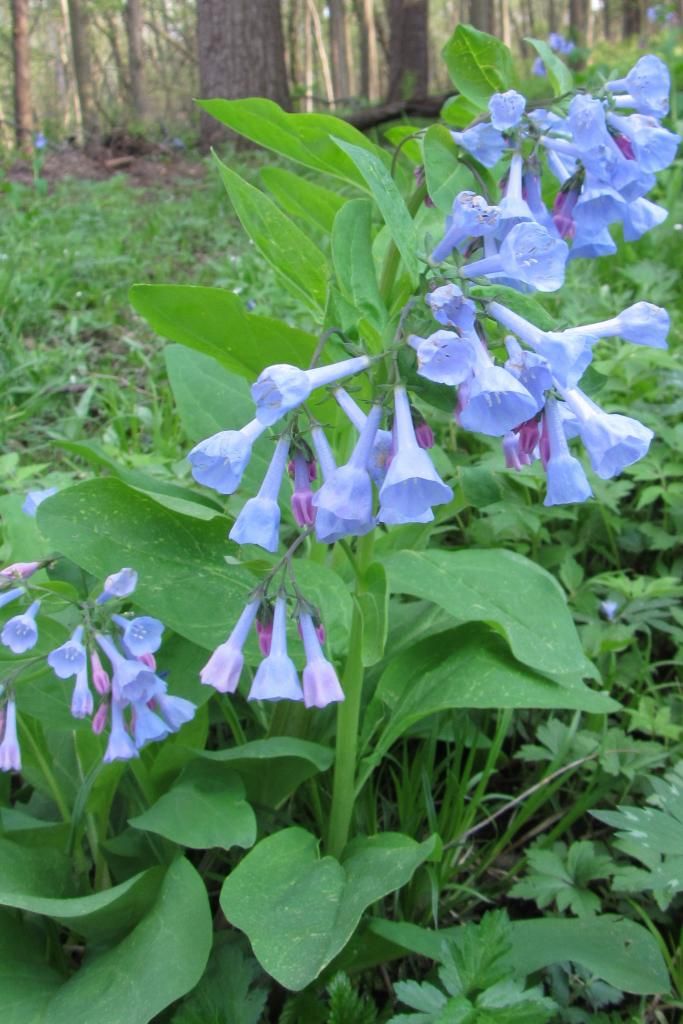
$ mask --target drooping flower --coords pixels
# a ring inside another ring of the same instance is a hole
[[[126,567],[116,573],[112,574],[106,578],[102,594],[96,600],[96,604],[102,604],[111,599],[116,598],[124,598],[129,596],[136,590],[138,579],[138,574],[134,569]]]
[[[272,645],[270,654],[262,661],[256,673],[248,698],[250,700],[275,700],[286,699],[298,701],[304,699],[296,668],[287,653],[286,622],[286,599],[280,594],[275,602]]]
[[[239,430],[221,431],[202,441],[191,450],[187,457],[191,465],[192,475],[197,482],[213,489],[221,494],[231,494],[238,488],[251,457],[253,444],[266,429],[266,425],[255,418]]]
[[[251,390],[256,407],[256,417],[263,425],[271,425],[288,412],[294,409],[307,399],[313,390],[366,369],[371,364],[368,356],[361,356],[326,366],[305,370],[286,364],[279,364],[269,367],[261,373]]]
[[[666,339],[669,331],[670,319],[668,312],[663,308],[648,302],[640,301],[627,308],[616,316],[606,320],[579,328],[595,337],[607,337],[620,336],[633,343],[663,349],[667,347]]]
[[[638,421],[630,417],[606,412],[577,388],[564,391],[563,397],[576,417],[580,436],[588,454],[593,469],[597,475],[604,479],[610,479],[646,455],[654,433]]]
[[[370,411],[357,440],[348,463],[334,470],[313,497],[313,503],[316,509],[315,534],[321,543],[330,543],[341,536],[358,536],[369,532],[374,526],[372,483],[368,467],[372,450],[381,416],[381,406],[375,404]]]
[[[25,588],[23,587],[16,587],[9,589],[0,591],[0,608],[2,608],[16,600],[26,593]]]
[[[88,684],[87,662],[84,657],[83,665],[78,670],[76,674],[76,682],[72,694],[70,710],[73,717],[80,719],[91,715],[94,707],[93,697]],[[59,678],[67,678],[63,676]]]
[[[547,489],[544,505],[549,506],[586,501],[593,493],[581,463],[570,453],[556,399],[549,399],[545,406],[544,419],[544,432],[547,436],[549,456],[546,463]]]
[[[149,742],[156,742],[165,738],[171,731],[166,722],[152,710],[146,701],[140,700],[133,703],[132,714],[133,734],[135,745],[139,750]]]
[[[455,142],[464,148],[477,160],[485,166],[491,168],[500,160],[506,148],[507,143],[502,133],[489,123],[481,123],[462,131],[451,131],[450,133]]]
[[[514,90],[509,90],[503,93],[495,93],[489,100],[488,107],[491,117],[491,123],[496,130],[503,132],[507,131],[515,127],[521,119],[526,106],[526,98]]]
[[[0,635],[0,642],[15,654],[22,654],[34,647],[38,639],[38,630],[35,619],[41,604],[41,600],[35,600],[25,612],[12,618],[6,622]]]
[[[536,353],[544,358],[549,366],[552,374],[563,387],[574,387],[592,361],[592,347],[598,339],[588,328],[577,328],[559,332],[544,332],[527,320],[500,303],[491,301],[486,308],[490,316],[532,348]]]
[[[669,108],[670,78],[668,69],[662,60],[655,55],[649,54],[640,58],[635,65],[624,78],[608,82],[606,88],[613,93],[620,93],[615,98],[615,106],[625,108],[634,107],[639,113],[661,118],[667,115]]]
[[[106,764],[116,760],[127,760],[139,757],[137,748],[127,729],[124,714],[123,705],[115,699],[111,703],[111,725],[108,743],[103,759]]]
[[[522,222],[535,220],[531,210],[522,193],[523,161],[521,154],[515,153],[511,159],[507,181],[503,197],[499,205],[499,229],[497,233],[498,237],[515,225]]]
[[[111,637],[96,633],[95,639],[110,661],[112,668],[112,685],[113,703],[134,703],[140,700],[149,701],[166,691],[166,684],[152,671],[139,660],[124,657],[116,647]]]
[[[279,543],[280,511],[278,498],[287,462],[290,440],[289,436],[283,436],[278,442],[275,452],[257,495],[246,502],[229,533],[229,538],[240,544],[255,544],[271,552],[276,552]]]
[[[82,642],[83,626],[79,625],[73,632],[69,640],[49,653],[46,660],[59,679],[66,679],[81,672],[85,669],[87,657],[85,648]]]
[[[622,137],[626,137],[631,145],[633,157],[646,172],[658,172],[668,167],[674,161],[680,141],[680,136],[663,128],[655,117],[638,114],[633,114],[627,117],[612,114],[608,114],[608,123],[619,131]]]
[[[334,667],[324,656],[314,623],[309,612],[301,609],[299,617],[299,624],[307,661],[303,674],[303,699],[306,707],[325,707],[330,703],[344,700],[344,694]]]
[[[453,201],[451,213],[446,219],[446,230],[443,238],[431,254],[430,259],[431,263],[439,263],[448,257],[453,250],[467,239],[475,237],[485,237],[495,232],[499,222],[499,208],[488,203],[485,198],[470,191],[461,191]]]
[[[427,452],[419,447],[415,434],[407,393],[403,386],[397,386],[394,391],[395,407],[394,429],[396,436],[396,449],[380,492],[380,521],[388,523],[388,516],[400,516],[402,522],[425,521],[421,518],[435,505],[448,503],[452,500],[453,492],[440,478]]]
[[[4,728],[0,745],[0,771],[21,771],[21,755],[17,731],[16,714],[16,704],[14,699],[10,698],[5,705]]]
[[[466,334],[473,329],[476,316],[476,306],[472,300],[464,296],[462,291],[456,284],[450,283],[439,287],[426,294],[425,301],[430,308],[435,319],[444,326],[455,327]]]
[[[154,704],[162,718],[172,732],[176,732],[185,724],[193,719],[197,709],[195,704],[187,699],[167,694],[161,694],[155,698]]]
[[[58,487],[50,487],[48,488],[29,491],[22,506],[22,511],[31,517],[35,517],[38,507],[47,499],[57,493]]]
[[[478,347],[477,361],[471,377],[467,383],[458,418],[464,428],[491,436],[501,436],[534,416],[539,409],[539,403],[516,377],[505,368],[496,366],[481,342]]]
[[[155,618],[147,616],[140,616],[131,620],[119,615],[113,615],[112,619],[122,631],[122,640],[125,648],[134,658],[139,658],[157,651],[161,645],[164,626],[162,622]]]
[[[236,692],[244,662],[242,651],[261,602],[259,597],[246,605],[228,639],[215,650],[200,673],[201,683],[212,686],[220,693]]]
[[[467,334],[459,334],[453,331],[439,330],[425,339],[411,334],[407,342],[416,350],[418,363],[417,373],[426,379],[439,383],[459,385],[469,377],[476,362],[476,347],[480,344],[477,337],[471,332]]]
[[[499,253],[476,261],[461,268],[462,277],[469,278],[502,272],[507,277],[543,292],[554,291],[562,285],[568,252],[568,246],[564,241],[551,235],[545,228],[534,222],[523,222],[515,225],[503,239]]]
[[[393,449],[393,437],[391,431],[378,429],[375,436],[367,467],[371,477],[376,486],[380,487],[384,479]],[[365,425],[367,417],[352,397],[342,387],[334,389],[334,397],[356,430],[360,433]]]

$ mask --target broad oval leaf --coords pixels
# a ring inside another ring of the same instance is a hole
[[[319,744],[291,737],[281,736],[252,741],[239,746],[215,751],[202,751],[197,753],[203,758],[228,765],[242,776],[249,800],[255,804],[270,807],[278,807],[296,790],[301,783],[315,774],[325,771],[331,766],[334,758],[333,750]]]
[[[443,55],[452,81],[463,96],[480,109],[485,109],[492,93],[508,90],[515,83],[515,78],[512,56],[507,46],[497,38],[467,25],[459,25],[443,49]]]

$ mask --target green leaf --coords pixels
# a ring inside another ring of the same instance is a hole
[[[529,37],[525,37],[524,41],[532,45],[544,63],[548,79],[556,96],[563,95],[572,91],[574,87],[574,78],[570,69],[551,49],[546,41]]]
[[[491,285],[487,286],[475,286],[469,290],[472,298],[479,298],[491,302],[496,301],[506,306],[519,315],[527,319],[541,330],[547,331],[558,330],[558,323],[535,298],[521,293],[509,287],[500,285]]]
[[[552,849],[535,848],[528,851],[528,871],[525,877],[513,885],[510,892],[511,897],[533,900],[541,910],[555,902],[558,910],[562,912],[569,909],[579,917],[589,916],[600,911],[600,898],[587,887],[591,881],[609,877],[613,872],[614,866],[610,858],[597,850],[591,841],[573,842],[568,850],[564,843],[555,843]]]
[[[201,646],[211,649],[225,637],[226,625],[237,618],[255,582],[253,577],[241,566],[225,564],[225,556],[234,553],[235,547],[226,540],[227,522],[222,516],[206,522],[163,508],[148,496],[129,488],[114,478],[84,482],[61,492],[40,506],[37,521],[54,548],[100,579],[125,566],[135,567],[140,577],[134,597],[135,604],[145,612],[158,617],[168,626]]]
[[[423,154],[428,194],[438,209],[446,214],[450,214],[453,200],[458,193],[472,185],[472,174],[458,159],[458,150],[448,130],[442,125],[435,124],[427,130],[423,143]]]
[[[469,126],[479,115],[481,111],[480,107],[472,103],[463,95],[457,95],[447,99],[440,111],[440,118],[457,129],[463,129]]]
[[[329,115],[287,113],[274,102],[262,97],[236,100],[215,99],[199,101],[199,106],[218,120],[253,141],[317,171],[322,171],[364,188],[365,182],[352,161],[337,149],[331,140],[331,135],[343,139],[369,151],[388,163],[389,157],[360,132],[344,121]]]
[[[393,240],[401,256],[406,270],[413,284],[417,284],[419,278],[420,268],[417,258],[418,242],[414,223],[398,188],[382,160],[374,153],[337,137],[333,140],[354,162],[363,176],[381,213]]]
[[[196,989],[190,994],[173,1016],[171,1024],[260,1024],[267,997],[267,990],[255,982],[263,977],[258,964],[254,958],[245,954],[236,941],[237,933],[217,932],[216,945],[211,956],[207,970]]]
[[[159,335],[213,357],[225,367],[252,380],[267,366],[282,362],[300,365],[309,362],[317,341],[310,335],[279,320],[247,313],[242,300],[232,292],[223,289],[181,285],[133,285],[129,294],[131,304]]]
[[[320,857],[316,838],[301,828],[287,828],[261,841],[225,880],[220,899],[221,906],[229,922],[247,934],[255,954],[266,971],[285,987],[298,991],[314,980],[350,939],[365,908],[408,882],[416,869],[430,854],[434,846],[433,838],[421,844],[404,835],[389,833],[355,840],[345,850],[341,863],[330,856]]]
[[[365,198],[347,201],[335,218],[332,236],[332,255],[337,282],[342,294],[358,311],[358,317],[366,316],[380,331],[385,327],[387,316],[386,309],[379,292],[372,252],[372,203]]]
[[[330,235],[336,214],[345,204],[345,197],[322,186],[309,179],[279,167],[265,167],[260,172],[261,178],[268,189],[284,209],[293,216],[304,220],[312,226]]]
[[[253,811],[245,799],[244,785],[238,774],[225,765],[214,765],[201,761],[194,761],[187,766],[173,786],[142,814],[128,820],[136,828],[158,834],[176,843],[195,849],[219,847],[226,849],[236,846],[247,848],[252,846],[256,840],[256,819]]]
[[[321,313],[325,310],[329,272],[325,255],[294,222],[289,219],[268,197],[229,168],[214,154],[224,184],[243,227],[263,256],[275,269],[292,292],[315,312]]]
[[[21,921],[20,917],[0,909],[0,991],[2,998],[2,1024],[43,1024],[47,1007],[63,980],[61,975],[45,963],[45,935],[41,930]]]
[[[89,1018],[101,1024],[146,1024],[198,982],[206,966],[211,946],[212,921],[208,898],[201,878],[188,861],[179,858],[168,869],[155,904],[138,925],[116,946],[87,957],[83,965],[59,990],[49,1005],[44,1024],[69,1024],[82,1019],[85,1006]]]
[[[381,563],[375,561],[367,570],[362,579],[362,592],[357,596],[363,615],[362,659],[365,666],[372,666],[383,657],[387,640],[389,609],[389,589],[385,569]]]
[[[438,551],[431,549],[423,552],[405,551],[389,557],[385,562],[392,592],[408,594],[431,601],[446,610],[456,621],[485,621],[502,633],[516,658],[540,672],[553,676],[575,673],[595,673],[585,656],[561,587],[549,573],[521,555],[505,550]]]
[[[266,739],[251,741],[240,746],[214,751],[197,751],[198,755],[208,760],[228,764],[243,777],[248,799],[257,806],[278,807],[294,792],[303,781],[320,772],[326,771],[333,763],[334,753],[330,748],[312,742],[290,737],[271,737]]]
[[[486,109],[491,94],[509,89],[515,80],[512,56],[509,49],[503,42],[488,34],[466,25],[459,25],[444,48],[443,53],[451,79],[461,94],[479,109]]]

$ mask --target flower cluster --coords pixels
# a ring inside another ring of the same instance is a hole
[[[195,707],[190,701],[169,695],[166,682],[156,671],[155,653],[160,647],[164,626],[159,620],[147,616],[131,617],[116,613],[121,601],[131,596],[137,586],[137,574],[132,568],[124,568],[106,579],[102,592],[93,603],[81,605],[84,621],[75,628],[68,640],[47,655],[47,664],[60,680],[75,678],[70,707],[73,718],[92,718],[92,731],[99,735],[109,726],[109,734],[104,762],[134,758],[146,743],[162,739],[194,717]],[[3,684],[0,693],[0,770],[21,770],[21,758],[17,732],[16,700],[13,687]],[[0,639],[14,654],[23,655],[34,648],[38,640],[37,615],[42,601],[32,600],[27,610],[9,619],[3,627]],[[29,596],[27,580],[45,563],[14,563],[0,572],[0,607]],[[100,699],[96,710],[91,684]],[[104,655],[109,664],[106,669],[99,653]]]
[[[593,493],[583,466],[569,448],[570,439],[580,437],[596,475],[610,479],[647,453],[653,432],[633,418],[604,411],[578,386],[600,339],[619,336],[637,344],[665,348],[669,322],[665,309],[640,301],[609,320],[560,330],[542,330],[503,302],[471,286],[481,282],[518,290],[550,292],[562,286],[567,259],[614,251],[608,225],[621,220],[625,238],[634,238],[661,221],[666,212],[644,197],[654,183],[654,173],[671,163],[679,140],[658,123],[667,110],[668,73],[657,57],[643,57],[623,80],[609,82],[599,97],[577,94],[562,114],[544,110],[527,111],[525,98],[513,90],[490,97],[488,118],[453,136],[455,142],[488,168],[509,156],[499,203],[467,190],[455,196],[442,238],[431,253],[427,304],[439,328],[425,337],[401,331],[383,354],[359,355],[307,371],[285,363],[265,368],[252,387],[255,417],[241,429],[221,431],[196,445],[188,455],[195,480],[227,496],[239,488],[255,442],[273,427],[275,448],[258,493],[245,502],[229,534],[231,540],[277,553],[281,531],[280,495],[286,475],[292,476],[291,510],[296,525],[305,530],[269,577],[269,583],[283,565],[286,578],[291,550],[311,534],[323,545],[367,534],[377,526],[432,522],[435,508],[451,501],[452,489],[441,479],[427,450],[434,444],[433,432],[411,400],[398,349],[412,348],[418,377],[454,388],[454,418],[461,428],[501,438],[505,465],[517,470],[538,459],[547,473],[547,506],[585,500]],[[295,587],[295,612],[307,659],[302,688],[286,647],[287,593],[282,582],[273,601],[267,598],[268,582],[253,594],[228,639],[216,649],[201,674],[202,681],[221,692],[235,692],[244,665],[243,646],[254,623],[264,658],[252,682],[248,699],[294,699],[316,707],[344,698],[339,683],[316,638],[315,613]],[[328,387],[352,428],[354,440],[350,456],[339,465],[327,433],[306,405],[314,389]],[[371,398],[364,410],[341,384],[343,379],[365,373]],[[552,212],[545,206],[540,185],[543,162],[561,182]],[[504,342],[487,337],[491,322],[504,332]],[[557,36],[552,48],[568,53],[568,46]],[[617,112],[628,107],[637,111],[625,117]]]

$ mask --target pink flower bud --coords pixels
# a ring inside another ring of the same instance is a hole
[[[421,448],[426,449],[433,447],[434,443],[434,437],[432,429],[427,422],[423,420],[422,422],[418,423],[415,429],[415,436],[418,444]]]
[[[313,494],[311,490],[310,463],[298,453],[293,461],[293,472],[295,489],[291,499],[291,507],[295,520],[300,527],[311,526],[315,520],[315,514],[313,506]]]
[[[518,454],[522,463],[528,464],[539,442],[540,435],[539,422],[535,419],[531,419],[522,424],[515,432],[519,438]]]
[[[40,568],[42,563],[36,561],[34,562],[20,562],[12,564],[0,571],[0,577],[8,579],[27,579]]]
[[[636,159],[631,140],[626,136],[622,134],[618,134],[613,137],[614,141],[624,157],[629,160],[634,160]]]
[[[97,692],[101,695],[105,695],[109,693],[111,689],[111,685],[109,676],[102,664],[97,651],[92,650],[90,657],[92,672],[92,682]]]
[[[103,702],[98,708],[92,720],[91,725],[92,730],[95,735],[100,735],[104,730],[108,721],[109,711],[109,705],[107,702]]]
[[[265,657],[270,654],[273,632],[273,625],[272,620],[267,623],[262,623],[257,618],[256,625],[259,647],[261,652]]]
[[[137,661],[138,660],[147,666],[150,670],[155,671],[157,665],[156,660],[154,654],[150,653],[144,653],[138,657]]]

